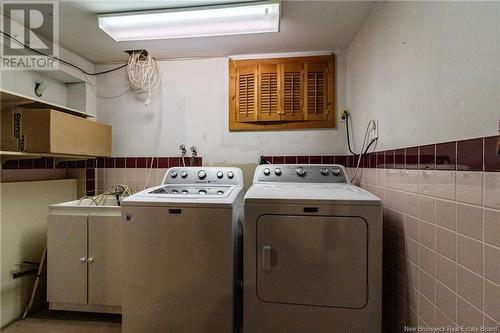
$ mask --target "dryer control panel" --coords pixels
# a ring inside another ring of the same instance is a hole
[[[233,185],[243,186],[243,178],[241,169],[230,167],[174,167],[168,169],[165,174],[163,179],[162,184],[176,184],[180,185],[195,184]]]
[[[253,183],[278,182],[307,183],[350,183],[348,179],[346,169],[341,165],[334,164],[330,165],[314,164],[309,165],[289,164],[264,164],[257,167],[254,176]]]

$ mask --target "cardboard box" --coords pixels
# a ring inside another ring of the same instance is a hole
[[[2,110],[1,119],[2,126],[1,139],[1,151],[23,151],[33,153],[45,153],[92,156],[111,156],[111,126],[50,109],[14,109],[12,110]]]

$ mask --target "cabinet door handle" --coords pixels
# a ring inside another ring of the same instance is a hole
[[[87,259],[88,264],[89,263],[93,263],[95,261],[94,258],[90,257]]]
[[[87,258],[83,257],[82,257],[78,260],[80,260],[80,263],[86,263],[87,262]]]
[[[268,245],[262,247],[262,270],[265,271],[271,271],[272,263],[272,247]]]

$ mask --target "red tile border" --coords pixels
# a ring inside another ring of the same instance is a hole
[[[369,153],[369,168],[375,168],[376,166],[376,153],[372,152],[373,153]]]
[[[118,158],[114,158],[115,162],[115,168],[125,168],[126,166],[126,158],[124,157],[116,157]]]
[[[95,168],[97,164],[96,161],[96,159],[89,159],[87,160],[86,161],[86,168]]]
[[[394,164],[396,169],[405,169],[405,149],[396,149],[394,155]]]
[[[450,142],[446,143],[436,144],[436,170],[456,170],[456,148],[457,142]]]
[[[323,156],[322,159],[322,163],[325,164],[334,164],[335,160],[335,157],[333,156]]]
[[[380,151],[375,153],[376,155],[376,168],[385,168],[385,153],[384,151]]]
[[[395,154],[394,150],[390,150],[385,152],[385,168],[388,169],[394,169],[395,167]]]
[[[434,170],[435,168],[435,156],[436,146],[434,145],[427,145],[423,146],[420,146],[418,151],[419,169],[424,170]]]
[[[405,168],[408,169],[418,169],[418,147],[408,147],[410,148],[405,148]]]
[[[496,153],[496,146],[499,135],[490,137],[448,142],[414,147],[402,148],[391,150],[368,153],[361,161],[360,166],[367,168],[428,169],[500,172],[500,155]],[[54,168],[85,168],[89,169],[96,168],[150,168],[152,157],[112,157],[91,159],[84,161],[71,161],[58,163]],[[339,164],[349,167],[356,167],[357,157],[350,155],[315,155],[313,156],[263,156],[262,158],[270,163],[305,164]],[[41,158],[39,159],[7,160],[2,165],[3,169],[40,169],[53,167],[53,158]],[[153,168],[168,168],[182,165],[181,157],[154,157]],[[202,157],[196,157],[193,161],[193,166],[202,166]],[[192,157],[186,157],[185,162],[189,165]]]
[[[168,168],[169,164],[168,163],[168,158],[166,157],[159,157],[158,160],[158,168]]]
[[[496,146],[500,136],[492,136],[490,137],[448,142],[383,151],[369,153],[361,160],[360,167],[369,168],[421,169],[438,170],[455,170],[500,172],[500,154],[496,154]],[[350,155],[329,155],[325,156],[284,156],[285,163],[310,164],[322,163],[325,164],[340,164],[349,167],[355,167],[357,162],[357,157]],[[283,156],[266,156],[265,159],[271,163],[281,163]]]
[[[481,138],[479,139],[473,139],[467,140],[457,141],[457,170],[466,171],[483,171],[483,141],[485,141]]]
[[[497,143],[500,139],[500,136],[491,136],[493,137],[488,137],[484,139],[484,171],[489,172],[500,172],[500,154],[497,154],[496,150],[497,148]]]
[[[309,156],[297,156],[297,163],[300,164],[310,164]]]

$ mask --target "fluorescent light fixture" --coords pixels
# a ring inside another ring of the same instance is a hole
[[[279,32],[280,14],[280,0],[270,0],[207,6],[179,8],[145,11],[104,14],[98,15],[99,27],[116,41],[124,41],[183,38],[213,36],[234,35],[273,32]]]

